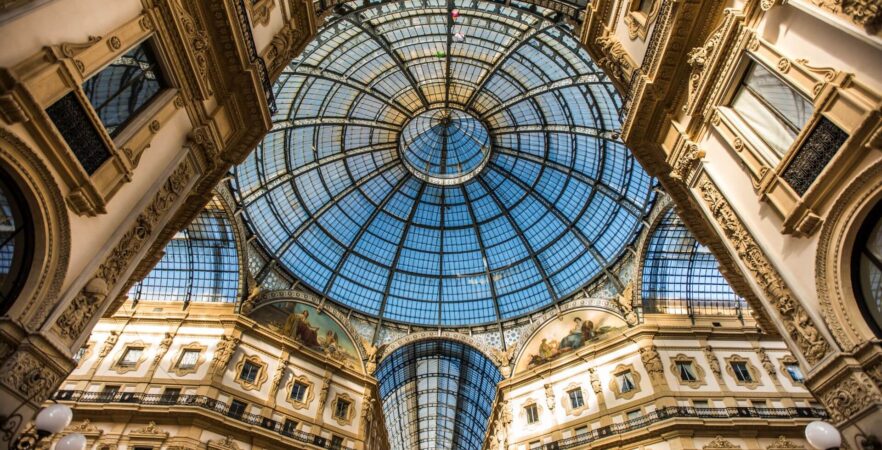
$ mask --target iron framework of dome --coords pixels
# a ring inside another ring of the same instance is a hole
[[[536,7],[522,9],[488,2],[423,0],[360,6],[341,5],[301,56],[290,64],[274,88],[279,107],[272,132],[236,171],[232,182],[247,226],[278,265],[316,292],[344,306],[384,320],[428,326],[471,326],[516,318],[560,302],[607,271],[633,239],[651,202],[651,181],[618,138],[620,100],[608,79],[580,46],[559,14]]]

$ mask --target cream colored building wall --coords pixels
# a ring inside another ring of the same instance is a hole
[[[180,388],[182,394],[205,395],[227,404],[236,399],[247,403],[246,413],[272,418],[281,424],[288,418],[298,421],[297,431],[320,435],[330,440],[333,435],[343,436],[345,447],[362,448],[362,404],[366,395],[370,396],[374,379],[365,377],[359,370],[351,371],[323,361],[324,355],[308,355],[312,350],[301,349],[295,344],[282,345],[267,337],[266,331],[248,332],[255,325],[243,322],[237,327],[232,304],[222,305],[189,305],[195,317],[190,317],[185,313],[168,319],[135,313],[127,317],[118,316],[100,321],[88,341],[85,356],[71,375],[61,386],[61,390],[99,392],[107,385],[120,386],[119,392],[140,392],[159,395],[167,388]],[[120,422],[97,419],[86,410],[97,405],[103,418],[117,407],[127,408],[124,403],[81,403],[74,405],[76,419],[92,418],[92,425],[102,431],[105,437],[120,433],[121,427],[144,427],[144,418],[153,416],[145,409],[146,416],[123,414],[119,415]],[[265,367],[258,379],[258,389],[250,388],[237,381],[239,372],[237,366],[243,358],[256,356]],[[221,337],[241,333],[240,342],[219,375],[213,375],[211,369]],[[197,369],[194,373],[182,375],[173,373],[182,349],[192,344],[204,346]],[[299,408],[288,399],[292,377],[304,376],[311,384],[307,408]],[[136,370],[122,371],[116,366],[127,346],[132,344],[147,345]],[[333,416],[335,397],[346,395],[351,401],[351,423],[339,423]],[[222,439],[227,436],[223,431],[207,426],[197,437],[203,441]],[[145,302],[139,305],[140,310],[180,308],[180,304]],[[270,391],[283,361],[288,363],[287,370],[274,395]],[[117,340],[105,357],[99,356],[113,330],[118,332]],[[330,385],[324,406],[320,405],[320,393],[326,376]],[[157,421],[162,429],[175,436],[173,422]],[[173,334],[173,338],[165,353],[161,353],[161,344],[167,333]],[[185,412],[195,418],[202,414],[212,414],[198,408]],[[252,448],[250,443],[236,440],[243,450]],[[161,354],[161,358],[154,370],[153,360]]]
[[[521,369],[500,384],[500,395],[511,409],[512,417],[507,434],[508,450],[527,450],[531,442],[540,441],[544,444],[576,436],[576,428],[586,426],[593,431],[605,426],[628,422],[628,412],[637,411],[644,416],[664,407],[675,406],[693,407],[693,401],[707,401],[710,408],[756,407],[755,401],[763,401],[762,407],[777,408],[814,407],[818,405],[802,384],[793,382],[783,370],[782,358],[793,357],[780,340],[752,332],[750,323],[742,325],[734,318],[712,333],[709,326],[715,318],[702,319],[694,334],[687,329],[688,318],[657,315],[622,335],[607,338],[589,348],[577,349],[576,353],[530,369]],[[707,442],[684,443],[672,437],[662,439],[656,434],[643,431],[627,431],[620,439],[641,442],[636,448],[700,448]],[[612,385],[613,373],[623,366],[631,366],[638,387],[633,396],[616,395]],[[747,359],[757,382],[755,386],[738,383],[729,372],[727,358],[736,355]],[[673,369],[675,358],[683,355],[694,358],[693,365],[702,382],[692,385],[681,381]],[[664,374],[662,379],[654,380],[643,361],[639,349],[655,345]],[[569,413],[568,390],[581,387],[586,406],[581,411]],[[804,424],[795,426],[785,424],[780,432],[798,443]],[[757,351],[763,348],[777,371],[774,378],[766,371]],[[524,407],[536,403],[539,413],[539,422],[529,425]],[[705,352],[707,345],[713,346],[713,355],[722,370],[720,378],[715,374]],[[599,377],[601,389],[600,397],[594,393],[588,370],[593,368]],[[738,436],[743,430],[738,429],[739,418],[731,418],[726,426],[734,426],[728,433],[720,431],[723,436]],[[695,429],[688,418],[681,428],[674,421],[673,430],[681,429],[689,435],[700,431],[702,427]],[[766,448],[765,441],[748,440],[741,443],[743,449]],[[546,386],[553,392],[553,408],[549,408]],[[614,448],[633,448],[621,443]],[[492,442],[495,430],[491,429],[489,435]],[[761,433],[774,433],[770,427]],[[771,443],[777,435],[765,439]],[[600,444],[605,448],[612,444]]]

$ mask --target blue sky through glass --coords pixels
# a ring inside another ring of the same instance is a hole
[[[332,17],[300,57],[291,63],[275,86],[278,107],[273,130],[236,170],[233,184],[249,227],[280,266],[312,289],[345,306],[392,321],[423,325],[478,325],[521,316],[552,305],[592,281],[618,259],[640,228],[651,199],[651,180],[618,139],[620,99],[606,77],[579,44],[565,24],[552,21],[544,9],[531,12],[490,2],[454,1],[461,14],[454,26],[467,37],[448,45],[447,0],[422,0],[372,6]],[[458,114],[442,165],[438,128],[432,131],[431,112],[443,110]],[[424,175],[472,175],[447,184],[429,180],[412,169],[419,164]],[[422,117],[430,119],[411,133],[405,129]],[[484,126],[490,153],[483,159]]]

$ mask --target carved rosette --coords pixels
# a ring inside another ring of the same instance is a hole
[[[699,190],[710,211],[712,217],[717,223],[737,256],[746,267],[778,314],[783,328],[809,364],[816,364],[830,352],[830,346],[804,308],[799,302],[745,227],[732,208],[711,180],[705,177],[699,184]]]

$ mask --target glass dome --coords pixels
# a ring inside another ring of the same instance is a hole
[[[247,225],[276,264],[316,292],[346,307],[389,321],[430,326],[470,326],[511,319],[545,308],[576,292],[612,266],[637,233],[651,200],[651,180],[618,139],[620,100],[610,82],[555,14],[534,6],[530,11],[489,2],[426,0],[371,4],[341,4],[300,57],[292,62],[274,86],[279,107],[272,132],[236,170],[233,184]]]

